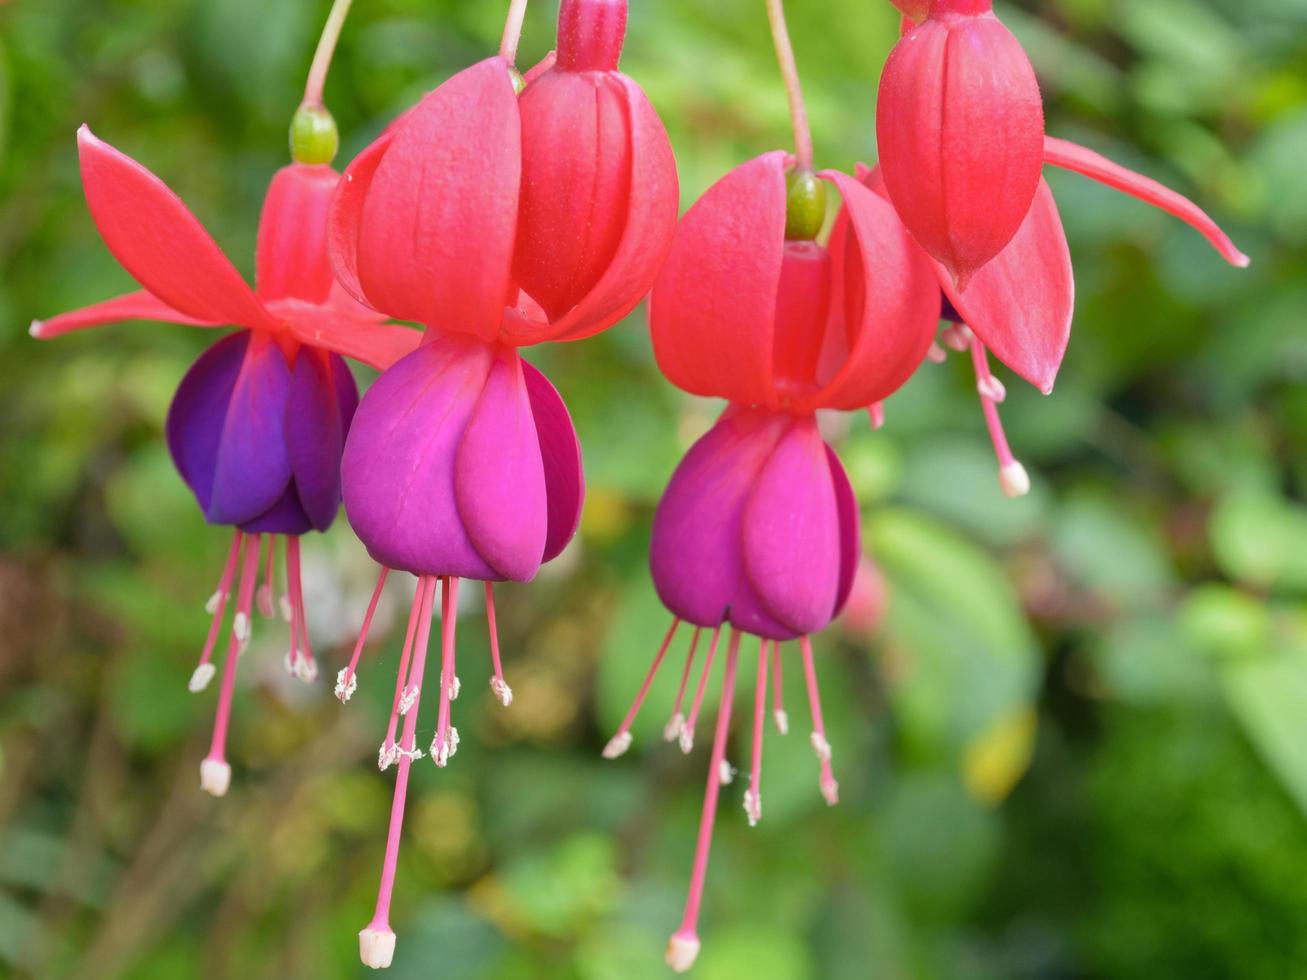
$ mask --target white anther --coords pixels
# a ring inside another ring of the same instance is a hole
[[[294,665],[294,676],[302,682],[308,684],[315,682],[318,676],[318,668],[314,659],[301,652],[300,656]]]
[[[627,752],[633,742],[633,735],[628,731],[622,731],[611,738],[602,751],[603,757],[610,760],[618,758]]]
[[[452,682],[449,687],[449,698],[451,701],[457,699],[461,690],[461,683],[457,675],[455,675]]]
[[[359,932],[359,948],[361,961],[366,966],[373,969],[385,969],[391,966],[396,946],[396,934],[390,930],[380,930],[369,927]]]
[[[682,726],[677,738],[678,743],[683,754],[689,754],[692,752],[694,743],[694,730],[686,724]]]
[[[684,727],[685,721],[684,715],[680,712],[675,713],[664,727],[663,732],[664,740],[669,742],[676,741]]]
[[[224,601],[228,594],[222,590],[217,590],[210,596],[205,605],[205,612],[211,615],[216,614],[220,604]]]
[[[291,622],[293,615],[293,608],[288,595],[282,594],[279,599],[279,607],[281,615],[284,621]]]
[[[293,677],[297,676],[296,650],[292,649],[287,652],[283,658],[283,666],[287,674]]]
[[[947,358],[947,351],[936,342],[932,341],[926,355],[927,359],[933,363],[937,364],[941,364],[945,362]]]
[[[701,944],[697,937],[678,935],[671,936],[665,954],[665,962],[674,972],[685,973],[692,967],[699,953]]]
[[[942,330],[942,337],[946,345],[955,351],[964,352],[968,350],[972,339],[972,334],[969,328],[963,324],[955,324]]]
[[[498,699],[502,706],[507,707],[511,705],[513,698],[513,693],[511,688],[500,677],[492,677],[490,681],[490,686],[493,694]]]
[[[422,750],[415,748],[411,750],[406,750],[401,747],[397,746],[396,751],[397,758],[406,758],[411,762],[420,760],[425,757]]]
[[[1000,380],[991,374],[977,380],[977,390],[981,396],[997,404],[1004,402],[1006,395],[1006,388]]]
[[[200,766],[200,785],[202,790],[215,797],[222,797],[227,793],[231,780],[231,767],[227,762],[213,759],[204,759]]]
[[[382,744],[379,750],[378,761],[379,770],[384,772],[392,765],[398,761],[400,750],[398,746],[392,742]]]
[[[834,806],[838,804],[839,800],[839,783],[832,778],[828,780],[823,779],[820,786],[822,795],[828,806]]]
[[[787,712],[783,709],[776,709],[773,714],[776,727],[779,733],[783,736],[788,734],[789,730],[789,721]]]
[[[357,675],[347,667],[342,669],[338,672],[334,695],[343,703],[347,703],[358,688]]]
[[[1019,461],[1015,460],[1000,468],[999,482],[1003,492],[1010,498],[1018,498],[1029,493],[1031,486],[1030,478],[1025,468]]]
[[[738,771],[726,759],[722,759],[719,765],[718,776],[721,785],[728,785],[732,783]]]
[[[233,623],[233,632],[237,640],[242,646],[248,643],[252,634],[252,630],[249,616],[243,612],[238,612],[235,617]]]
[[[748,820],[749,826],[753,827],[757,825],[761,818],[761,805],[760,794],[750,789],[745,792],[744,797],[743,804]]]
[[[188,683],[188,690],[193,693],[197,693],[206,689],[216,673],[216,668],[214,664],[205,662],[196,667]]]
[[[430,747],[430,752],[436,765],[442,768],[446,766],[450,758],[456,754],[459,742],[459,736],[457,730],[454,726],[450,726],[444,741],[437,735]]]
[[[398,707],[398,715],[405,716],[415,703],[419,693],[419,690],[416,685],[404,688]]]
[[[832,749],[828,740],[821,734],[815,731],[811,733],[809,741],[814,751],[822,761],[830,761],[832,754]]]

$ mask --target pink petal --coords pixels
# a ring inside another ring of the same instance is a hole
[[[38,339],[48,339],[91,327],[131,320],[146,320],[207,327],[225,325],[224,321],[202,320],[191,317],[171,307],[147,291],[137,291],[53,317],[43,321],[32,321],[30,335]]]
[[[840,551],[839,575],[835,607],[832,614],[837,616],[847,601],[852,590],[858,569],[861,550],[861,517],[856,497],[844,467],[835,452],[827,445],[826,451],[836,497],[839,523]]]
[[[548,531],[542,562],[548,562],[562,552],[579,527],[585,490],[581,445],[565,404],[551,382],[530,363],[523,361],[522,365],[543,461],[548,503]]]
[[[844,316],[849,355],[828,383],[813,397],[804,401],[812,406],[852,410],[886,398],[906,381],[924,357],[938,326],[939,294],[932,265],[908,235],[891,205],[853,178],[837,171],[825,171],[820,176],[835,183],[844,201],[843,214],[849,236],[831,253],[842,256],[846,276],[841,288],[842,308],[832,309],[832,316]],[[828,360],[830,352],[823,352],[823,362]]]
[[[197,219],[165,184],[143,166],[94,136],[85,125],[77,132],[84,194],[95,223],[111,253],[140,284],[177,311],[200,320],[254,327],[264,326],[268,319],[258,300]]]
[[[1033,205],[1016,236],[996,258],[975,273],[967,289],[959,294],[945,268],[938,266],[940,282],[951,303],[965,321],[1004,364],[1045,393],[1050,393],[1069,341],[1074,305],[1074,283],[1071,258],[1052,191],[1042,179]]]
[[[455,458],[454,494],[467,535],[482,558],[505,579],[529,582],[540,566],[546,542],[548,520],[546,486],[539,441],[518,354],[511,348],[499,354],[491,369]]]
[[[1047,136],[1044,142],[1044,159],[1046,163],[1076,172],[1144,201],[1180,219],[1195,229],[1232,265],[1243,269],[1250,264],[1250,258],[1239,250],[1211,217],[1190,200],[1156,181],[1119,165],[1089,149],[1068,141]]]
[[[362,304],[369,305],[359,280],[358,263],[359,238],[364,208],[376,171],[390,146],[395,128],[406,118],[407,113],[398,119],[377,139],[357,155],[342,174],[331,202],[328,215],[327,238],[329,260],[338,283],[352,298]]]
[[[423,335],[413,328],[380,322],[374,318],[343,313],[333,306],[315,304],[289,298],[271,301],[267,307],[277,320],[288,327],[293,336],[302,343],[346,356],[383,371],[418,347]]]
[[[498,334],[509,292],[511,262],[517,221],[521,158],[518,101],[504,61],[496,56],[462,71],[428,95],[393,128],[389,145],[374,169],[362,208],[357,241],[357,272],[368,304],[392,317],[492,339]]]
[[[775,150],[734,168],[706,192],[682,219],[650,300],[650,322],[654,351],[661,371],[677,386],[693,394],[722,397],[744,405],[775,403],[772,376],[772,337],[784,242],[786,188],[784,174],[786,154]]]
[[[256,290],[262,300],[290,297],[312,302],[326,301],[335,282],[326,248],[327,213],[340,176],[329,166],[293,164],[279,169],[271,182],[265,198],[258,229]]]

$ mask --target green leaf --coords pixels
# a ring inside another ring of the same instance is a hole
[[[1209,530],[1211,546],[1222,571],[1233,579],[1258,588],[1271,588],[1300,592],[1307,591],[1307,508],[1294,504],[1271,492],[1257,489],[1242,489],[1230,493],[1219,502],[1211,518]]]

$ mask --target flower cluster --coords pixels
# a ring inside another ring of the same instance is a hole
[[[746,635],[758,649],[745,810],[750,825],[762,819],[761,758],[768,713],[782,736],[790,725],[781,697],[785,644],[798,651],[807,691],[820,793],[831,806],[839,800],[810,641],[840,613],[868,562],[861,550],[858,503],[837,453],[823,436],[818,411],[868,411],[879,428],[885,401],[926,361],[944,359],[946,347],[970,353],[1005,492],[1023,495],[1030,479],[1009,448],[997,412],[1006,390],[990,369],[988,353],[1047,394],[1068,346],[1074,291],[1070,254],[1043,165],[1072,169],[1187,220],[1236,266],[1248,262],[1204,212],[1177,194],[1086,149],[1046,135],[1038,84],[1025,53],[983,0],[897,0],[904,31],[884,70],[877,108],[878,167],[818,171],[780,0],[765,0],[794,122],[795,152],[770,151],[729,171],[679,220],[676,164],[662,122],[636,83],[618,70],[628,17],[626,0],[561,0],[556,52],[523,75],[513,64],[526,0],[511,0],[501,51],[457,73],[405,111],[339,175],[331,166],[338,140],[321,88],[350,0],[336,0],[292,128],[292,163],[273,176],[259,226],[256,288],[250,288],[183,204],[149,171],[82,129],[78,137],[86,202],[108,248],[143,289],[32,325],[39,339],[129,318],[235,329],[204,353],[181,381],[165,426],[171,456],[208,522],[235,528],[191,690],[202,691],[218,671],[213,657],[235,595],[212,745],[200,768],[202,788],[222,796],[231,782],[225,747],[237,666],[255,608],[274,613],[278,540],[284,542],[289,671],[308,683],[317,677],[301,590],[300,535],[331,526],[342,499],[351,526],[381,570],[352,657],[336,676],[335,696],[346,703],[358,687],[360,655],[390,571],[416,577],[379,764],[397,775],[375,914],[358,936],[364,964],[388,967],[397,947],[389,916],[411,767],[427,755],[442,769],[457,752],[456,613],[464,579],[483,583],[496,699],[510,705],[494,618],[494,582],[531,580],[576,534],[585,492],[581,447],[563,399],[520,351],[534,344],[583,340],[616,325],[649,294],[649,325],[658,369],[682,391],[726,402],[720,417],[675,469],[654,517],[650,559],[653,586],[673,618],[645,679],[604,755],[616,759],[632,746],[631,727],[682,625],[692,631],[665,739],[692,753],[712,669],[721,663],[724,681],[711,742],[703,814],[684,917],[666,952],[670,967],[688,970],[699,951],[698,920],[719,796],[735,772],[727,757],[736,678]],[[419,744],[418,724],[437,596],[441,602],[433,740]],[[360,401],[346,356],[382,372]]]

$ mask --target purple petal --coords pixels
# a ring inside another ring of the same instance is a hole
[[[839,578],[835,605],[830,618],[838,615],[846,603],[853,587],[861,550],[861,536],[860,513],[855,495],[845,469],[835,452],[827,445],[826,450],[837,503],[839,526],[840,550]]]
[[[540,371],[523,360],[523,371],[543,460],[548,510],[548,529],[542,562],[548,562],[561,553],[576,532],[580,521],[585,492],[581,446],[566,406],[556,389]]]
[[[517,351],[510,349],[496,357],[457,452],[454,474],[455,499],[467,534],[480,556],[504,578],[527,582],[538,572],[545,546],[548,520],[545,476],[540,445]]]
[[[271,337],[257,332],[251,334],[243,363],[229,400],[214,468],[213,489],[205,517],[212,523],[239,524],[252,519],[272,507],[283,495],[292,477],[286,442],[285,419],[290,387],[290,370],[281,349]]]
[[[301,535],[313,529],[313,524],[303,508],[295,481],[293,479],[276,503],[266,511],[253,519],[239,525],[241,530],[250,533],[261,533]]]
[[[380,376],[360,402],[346,441],[342,465],[342,482],[347,515],[357,535],[378,563],[420,574],[445,575],[494,580],[500,575],[479,556],[466,532],[455,502],[454,463],[458,449],[490,370],[494,355],[487,345],[462,336],[441,336],[403,358]]]
[[[212,495],[217,456],[231,395],[242,367],[251,332],[242,330],[219,340],[201,355],[184,376],[171,403],[165,428],[167,443],[176,468],[195,496],[202,510],[207,513]]]
[[[300,350],[292,374],[286,417],[286,437],[289,457],[300,504],[312,527],[325,531],[334,519],[340,503],[340,467],[345,435],[357,395],[347,368],[339,357],[305,347]],[[351,400],[347,406],[341,404],[341,396]]]

